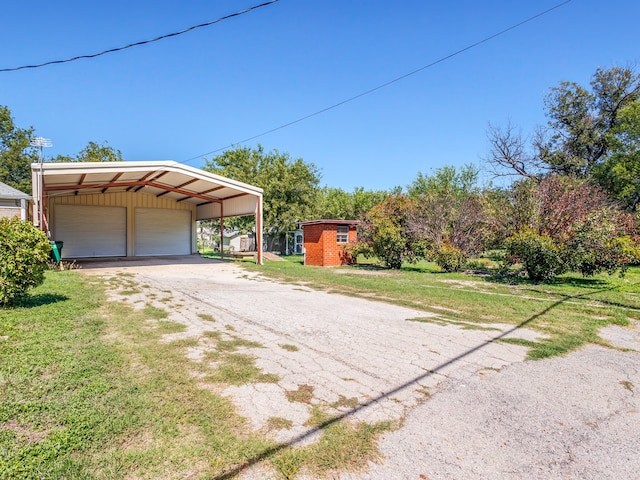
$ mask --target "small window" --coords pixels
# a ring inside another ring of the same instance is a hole
[[[338,225],[337,228],[337,243],[348,243],[348,233],[349,229],[348,225]]]

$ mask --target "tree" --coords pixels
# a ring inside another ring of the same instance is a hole
[[[531,226],[537,229],[540,234],[548,235],[555,240],[563,242],[569,238],[575,225],[585,220],[589,214],[596,211],[605,210],[615,211],[614,207],[603,189],[587,180],[555,175],[549,175],[538,184],[533,192],[535,205],[537,210]]]
[[[446,166],[436,169],[432,175],[426,175],[419,171],[416,178],[407,188],[409,198],[415,198],[426,193],[436,193],[442,195],[446,195],[456,199],[462,199],[469,195],[479,191],[477,185],[479,169],[472,164],[464,164],[459,170],[454,166]]]
[[[31,164],[38,161],[37,149],[29,144],[35,130],[31,127],[26,129],[16,127],[10,111],[7,107],[0,105],[0,181],[21,191],[27,193],[31,193]]]
[[[106,140],[103,144],[99,144],[90,140],[87,145],[75,156],[59,155],[50,160],[55,163],[66,162],[111,162],[124,161],[120,150],[112,148]]]
[[[594,176],[597,180],[611,195],[615,199],[621,203],[623,207],[631,211],[638,210],[640,205],[640,101],[636,101],[621,109],[619,115],[619,123],[610,133],[609,141],[611,153],[602,163],[595,168]]]
[[[414,262],[416,258],[415,246],[407,232],[406,225],[409,213],[412,207],[412,202],[408,197],[401,195],[389,195],[386,200],[373,207],[366,215],[360,229],[360,245],[365,244],[365,248],[360,247],[355,251],[362,251],[369,256],[373,255],[380,259],[387,268],[399,269],[404,261]]]
[[[627,106],[640,98],[640,75],[628,68],[614,67],[607,70],[598,68],[592,78],[590,91],[574,82],[562,82],[559,86],[552,88],[545,102],[546,112],[549,119],[549,124],[552,134],[544,149],[539,152],[542,160],[556,173],[572,175],[583,178],[591,176],[596,168],[611,151],[611,134],[621,123],[620,112]]]
[[[532,142],[533,148],[528,148],[528,141],[509,121],[506,126],[502,128],[489,124],[487,134],[490,147],[489,154],[485,160],[494,176],[517,176],[533,180],[538,180],[549,169],[536,153],[544,142],[544,133],[538,129]]]
[[[609,69],[597,69],[590,83],[590,89],[573,82],[564,81],[552,88],[544,102],[548,122],[546,128],[539,127],[530,141],[509,124],[502,129],[490,125],[488,131],[490,149],[487,161],[495,175],[514,175],[539,180],[548,172],[579,178],[592,178],[627,203],[629,207],[635,208],[640,200],[640,193],[636,195],[623,187],[631,180],[638,184],[636,172],[631,166],[635,164],[640,147],[637,134],[640,120],[637,114],[637,105],[640,100],[640,75],[629,68],[613,67]]]
[[[482,250],[486,236],[485,228],[487,224],[483,195],[477,185],[478,169],[469,163],[459,170],[452,166],[446,166],[435,170],[433,175],[427,176],[419,172],[417,178],[408,187],[409,197],[414,201],[407,220],[407,231],[416,244],[420,244],[432,254],[436,254],[442,249],[447,250],[439,253],[450,257],[452,252],[459,256],[466,256],[475,254]]]
[[[339,188],[328,187],[326,186],[318,191],[317,197],[314,208],[310,215],[317,219],[322,218],[330,219],[359,220],[363,219],[365,215],[372,207],[381,202],[390,194],[385,191],[380,191],[366,190],[361,187],[356,187],[351,193]]]
[[[519,220],[510,224],[511,229],[505,242],[509,262],[521,261],[529,277],[534,280],[548,280],[568,270],[577,271],[586,276],[605,271],[612,273],[618,269],[623,274],[628,264],[638,261],[638,242],[632,237],[635,229],[632,215],[621,211],[611,201],[603,189],[589,180],[551,174],[542,179],[539,183],[531,182],[520,182],[517,186],[519,191],[518,202],[513,204],[511,212],[525,211]]]
[[[272,239],[286,231],[295,229],[297,222],[306,218],[314,205],[320,177],[317,167],[312,163],[306,163],[300,158],[292,159],[288,153],[281,153],[276,150],[265,152],[262,146],[256,148],[240,147],[226,152],[206,162],[204,170],[263,188],[264,229],[271,234]],[[240,219],[231,224],[245,231],[251,228],[251,219]]]

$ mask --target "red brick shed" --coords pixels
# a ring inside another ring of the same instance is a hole
[[[355,243],[357,240],[357,225],[361,222],[352,220],[313,220],[299,223],[303,229],[305,255],[304,260],[304,265],[325,266],[338,266],[353,263],[351,257],[346,253],[345,248],[348,243]]]

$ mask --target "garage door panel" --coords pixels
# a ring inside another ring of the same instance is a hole
[[[126,256],[126,208],[122,207],[89,206],[85,205],[66,205],[60,204],[55,206],[54,219],[54,240],[64,242],[62,253],[63,258],[78,258],[112,256]]]
[[[169,255],[186,255],[191,254],[191,225],[192,219],[190,210],[176,210],[145,208],[136,208],[135,213],[135,256]]]

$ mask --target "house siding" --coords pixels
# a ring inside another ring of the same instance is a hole
[[[18,207],[19,208],[13,207],[0,207],[0,218],[3,217],[21,217],[21,215],[22,209]]]

